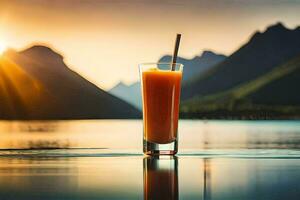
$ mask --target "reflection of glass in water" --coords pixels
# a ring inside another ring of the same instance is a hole
[[[178,183],[177,162],[177,157],[173,156],[164,156],[160,157],[156,156],[154,157],[150,156],[144,158],[144,164],[143,168],[144,172],[144,200],[178,200]]]
[[[204,179],[203,195],[203,199],[206,200],[210,200],[211,198],[211,166],[210,159],[206,158],[205,157],[203,161],[204,163],[204,169],[203,167],[204,173],[203,177]]]

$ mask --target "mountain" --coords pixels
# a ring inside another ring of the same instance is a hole
[[[283,24],[277,22],[277,24],[270,26],[262,33],[257,32],[251,37],[249,41],[222,62],[218,64],[201,75],[185,84],[182,91],[182,99],[187,100],[196,97],[201,97],[222,92],[255,79],[269,72],[279,65],[283,64],[289,60],[295,58],[300,52],[300,28],[290,29],[286,28]]]
[[[192,59],[188,59],[180,57],[177,58],[177,62],[183,64],[184,66],[183,78],[182,79],[183,83],[184,83],[189,80],[200,75],[208,69],[225,60],[226,56],[225,55],[217,54],[211,51],[203,51],[202,55],[200,56],[196,56]],[[172,60],[172,56],[170,55],[166,55],[162,57],[161,57],[158,62],[171,62]]]
[[[286,64],[279,67],[274,70],[270,73],[255,81],[257,82],[263,80],[268,80],[266,84],[263,84],[263,86],[259,87],[253,92],[247,95],[247,99],[251,100],[251,102],[256,104],[274,106],[278,105],[291,106],[300,106],[300,93],[298,92],[300,84],[300,52],[297,58],[293,59]],[[270,82],[271,77],[275,77]]]
[[[9,50],[3,54],[0,58],[0,118],[5,119],[76,119],[99,118],[137,118],[141,116],[139,111],[132,106],[116,97],[104,91],[85,79],[75,72],[69,69],[63,60],[63,56],[54,51],[48,47],[36,45],[19,52],[13,50]]]
[[[119,82],[118,84],[109,90],[109,94],[110,93],[116,96],[133,105],[137,108],[141,110],[142,110],[142,104],[141,93],[140,82],[136,82],[130,85],[127,85],[122,82]]]
[[[203,51],[202,56],[196,56],[192,59],[188,59],[180,57],[178,57],[177,62],[184,64],[183,83],[204,72],[210,68],[224,60],[226,56],[219,54],[217,54],[211,51]],[[141,90],[139,81],[129,85],[127,85],[121,82],[120,82],[112,88],[108,92],[116,96],[133,105],[138,109],[142,110]],[[171,62],[172,57],[170,55],[166,55],[161,57],[158,62]]]
[[[243,115],[248,117],[251,116],[255,118],[269,117],[271,118],[279,116],[283,117],[300,116],[300,95],[298,91],[300,83],[300,52],[298,56],[281,65],[276,67],[269,72],[263,75],[258,78],[237,86],[225,91],[202,97],[195,97],[182,103],[182,111],[183,115],[192,116],[208,116],[212,117],[221,116],[225,117],[226,115],[233,116],[239,116]]]

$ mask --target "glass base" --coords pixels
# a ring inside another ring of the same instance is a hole
[[[143,150],[144,154],[149,155],[174,155],[177,153],[178,149],[178,147],[177,140],[174,140],[173,142],[165,144],[161,144],[152,142],[150,142],[144,139],[143,142]]]

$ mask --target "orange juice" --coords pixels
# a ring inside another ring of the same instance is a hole
[[[155,69],[149,69],[142,72],[142,84],[143,106],[144,128],[144,139],[150,142],[161,144],[166,144],[174,141],[177,137],[178,122],[179,112],[180,92],[181,86],[182,72],[180,71],[163,70]]]

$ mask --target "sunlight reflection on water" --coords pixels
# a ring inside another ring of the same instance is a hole
[[[101,148],[125,150],[123,149],[139,151],[142,149],[142,120],[83,120],[79,121],[15,121],[11,122],[5,121],[0,121],[0,149],[35,149],[90,148]],[[300,149],[300,121],[213,121],[191,120],[181,120],[179,126],[179,147],[182,152],[189,150],[193,151],[197,150],[214,149]]]

